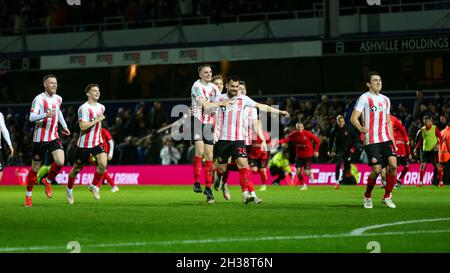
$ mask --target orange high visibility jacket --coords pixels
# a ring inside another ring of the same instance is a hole
[[[442,141],[440,142],[439,149],[439,162],[445,163],[446,162],[450,160],[450,126],[448,126],[443,130],[441,132]]]

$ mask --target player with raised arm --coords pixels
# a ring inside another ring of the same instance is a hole
[[[193,85],[191,91],[192,108],[191,129],[191,135],[195,148],[195,153],[193,165],[194,169],[194,192],[201,193],[202,189],[200,183],[200,178],[202,167],[203,159],[205,159],[204,171],[205,179],[205,188],[204,193],[207,197],[207,200],[211,200],[208,196],[212,195],[211,187],[213,178],[212,168],[213,162],[213,149],[214,145],[213,128],[213,114],[217,106],[227,106],[231,101],[214,102],[215,98],[220,94],[218,88],[211,82],[212,78],[212,72],[211,65],[207,64],[199,66],[198,71],[199,78]]]
[[[359,132],[364,133],[364,147],[372,170],[368,178],[366,190],[364,197],[364,208],[373,208],[371,194],[376,183],[376,179],[380,174],[382,170],[382,166],[387,166],[387,170],[386,177],[387,183],[382,201],[385,204],[390,208],[397,208],[392,200],[391,195],[393,189],[396,183],[397,166],[396,147],[393,141],[393,129],[390,117],[390,111],[391,105],[388,97],[380,93],[382,88],[382,81],[380,75],[376,72],[372,71],[367,74],[366,81],[366,85],[370,90],[360,96],[357,101],[351,117],[351,122]],[[358,120],[362,116],[362,124]]]
[[[246,107],[244,110],[244,143],[246,146],[249,162],[249,179],[252,180],[252,173],[260,174],[262,182],[261,191],[265,191],[266,189],[267,173],[266,168],[269,151],[268,153],[267,143],[270,143],[270,135],[262,130],[262,126],[256,108],[252,107]],[[247,95],[247,89],[244,81],[240,81],[239,90],[239,95]]]
[[[235,161],[239,170],[240,183],[243,194],[243,203],[246,204],[253,202],[257,204],[263,201],[257,197],[255,193],[253,184],[249,182],[247,154],[244,142],[244,107],[255,107],[263,111],[277,113],[288,116],[288,112],[279,110],[266,105],[257,103],[245,95],[238,95],[239,85],[239,80],[235,77],[231,77],[227,79],[227,94],[223,94],[218,97],[216,101],[227,101],[231,99],[235,102],[227,107],[220,107],[218,114],[217,128],[218,132],[218,141],[217,156],[219,164],[219,177],[226,171],[229,158]],[[207,198],[213,198],[211,195]]]
[[[51,166],[47,177],[42,179],[42,182],[45,186],[45,192],[48,198],[53,197],[51,184],[64,165],[65,157],[62,144],[59,138],[58,131],[58,122],[63,128],[62,135],[71,135],[60,108],[62,103],[62,98],[56,94],[58,85],[56,76],[52,75],[47,75],[43,77],[44,91],[35,97],[31,105],[29,120],[35,123],[32,148],[32,166],[27,176],[27,185],[25,201],[25,207],[32,207],[32,191],[37,179],[37,173],[42,164],[46,151],[51,152],[54,162]]]

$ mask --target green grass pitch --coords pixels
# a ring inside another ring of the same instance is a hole
[[[36,186],[33,195],[33,207],[27,208],[23,206],[25,188],[18,186],[2,186],[0,190],[0,252],[71,252],[68,243],[72,241],[79,243],[81,252],[145,252],[156,253],[177,252],[224,252],[228,253],[251,252],[262,253],[291,252],[295,253],[312,252],[353,252],[366,253],[371,252],[370,241],[376,241],[381,252],[450,252],[450,187],[404,187],[393,192],[393,199],[398,208],[392,209],[382,206],[381,201],[383,191],[377,186],[373,193],[374,209],[364,209],[362,201],[364,186],[343,186],[340,191],[330,187],[311,187],[306,191],[300,191],[298,187],[281,186],[277,187],[269,186],[267,192],[257,192],[264,201],[261,205],[242,205],[240,187],[231,187],[232,200],[225,201],[220,192],[213,191],[216,198],[216,204],[207,204],[204,194],[193,193],[191,186],[123,186],[119,193],[110,193],[110,186],[102,186],[101,199],[95,201],[85,185],[74,187],[75,205],[67,205],[64,186],[53,186],[54,195],[52,199],[45,197],[43,186]],[[363,231],[357,229],[368,227]]]

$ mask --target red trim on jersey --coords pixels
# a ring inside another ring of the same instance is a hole
[[[100,129],[99,131],[100,124],[101,123],[97,122],[94,129],[94,133],[93,146],[96,143],[100,143]]]
[[[228,113],[227,118],[228,119],[227,126],[227,135],[226,139],[230,140],[231,138],[231,133],[232,129],[231,131],[232,125],[232,117],[233,117],[232,113]]]
[[[237,109],[238,107],[236,122],[237,122],[235,134],[235,139],[238,140],[239,138],[239,134],[241,130],[241,125],[240,123],[242,112],[245,109],[242,109],[242,99],[238,99],[236,103],[237,103]],[[240,109],[242,110],[239,110]]]
[[[374,104],[373,99],[368,96],[369,108],[370,113],[369,124],[369,143],[366,144],[370,144],[374,143],[374,121],[375,115],[371,108],[375,105]]]
[[[57,129],[56,131],[57,124],[54,123],[56,123],[57,115],[55,115],[52,119],[50,129],[51,127],[51,132],[53,132],[53,136],[55,139],[58,138],[57,133]],[[55,103],[52,108],[56,111],[57,106]]]
[[[209,120],[205,118],[205,111],[203,105],[202,108],[202,124],[204,124],[208,122],[209,122]],[[209,101],[205,98],[207,98],[207,93],[205,89],[203,88],[205,87],[202,87],[202,91],[205,99],[205,101]]]
[[[43,119],[43,123],[42,124],[40,140],[43,141],[44,141],[45,137],[45,135],[47,123],[48,118],[47,117]],[[42,98],[44,109],[44,113],[46,113],[46,109],[48,108],[48,103],[46,99]]]
[[[379,122],[378,131],[378,141],[380,142],[384,142],[384,139],[382,131],[383,131],[384,111],[380,111],[378,115],[378,124]],[[383,107],[383,103],[378,101],[378,106],[382,108]]]
[[[390,136],[390,135],[387,117],[387,112],[390,111],[390,104],[388,103],[388,99],[386,98],[384,98],[386,104],[387,110],[386,109],[386,113],[385,117],[386,115],[385,129],[386,135],[388,138],[388,140],[390,140],[394,141],[395,140],[390,138],[392,137],[392,138],[395,136]]]
[[[89,141],[92,127],[89,129],[88,129],[85,135],[85,138],[83,147],[88,147],[88,145]],[[89,113],[89,117],[88,121],[90,122],[93,117],[94,117],[94,113],[93,113],[92,109],[88,108],[87,109]]]

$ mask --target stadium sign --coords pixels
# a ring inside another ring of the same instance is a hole
[[[435,36],[433,37],[398,38],[362,40],[350,40],[340,41],[324,42],[323,47],[323,55],[348,54],[362,54],[385,53],[394,53],[416,51],[436,51],[448,50],[450,49],[449,36]]]
[[[166,166],[158,165],[146,165],[124,166],[113,165],[108,167],[108,172],[117,185],[191,185],[192,165],[170,165]],[[335,164],[313,164],[312,169],[315,180],[307,182],[311,185],[335,185]],[[28,171],[30,167],[26,166],[8,166],[3,170],[4,174],[2,181],[0,185],[26,185],[26,179]],[[77,176],[74,184],[83,185],[87,185],[92,182],[95,172],[95,166],[86,166]],[[420,164],[411,164],[409,171],[404,178],[403,185],[416,185],[420,177]],[[358,176],[356,179],[358,185],[366,185],[372,169],[365,164],[354,164],[358,171]],[[55,179],[58,184],[67,184],[71,167],[65,165]],[[228,180],[230,185],[239,185],[239,174],[236,172],[231,172]],[[432,185],[433,171],[426,171],[423,179],[424,185]],[[296,176],[292,181],[289,176],[281,183],[284,185],[298,185],[298,179]],[[275,178],[268,174],[268,180],[271,181]],[[380,176],[376,184],[381,184]],[[167,179],[167,174],[170,174],[171,179]],[[291,170],[295,170],[294,165]]]

